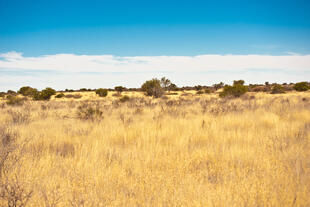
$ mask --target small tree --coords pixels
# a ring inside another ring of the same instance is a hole
[[[310,89],[310,88],[307,82],[298,82],[300,83],[296,83],[294,86],[294,89],[297,91],[306,91]]]
[[[53,89],[49,87],[47,87],[47,88],[43,90],[40,92],[36,92],[33,97],[35,101],[36,100],[48,100],[52,97],[51,96],[56,94],[56,91]]]
[[[165,89],[163,90],[168,90],[169,85],[171,85],[171,81],[165,77],[162,77],[160,81],[160,85]]]
[[[29,96],[33,97],[38,91],[38,90],[29,86],[23,86],[25,87],[21,87],[18,91],[18,93],[23,95],[25,96]]]
[[[177,88],[176,84],[171,83],[168,87],[168,91],[171,92],[169,91],[174,91],[178,90],[178,86]]]
[[[244,85],[245,81],[243,80],[234,80],[233,83],[233,85],[239,85],[237,84]]]
[[[96,90],[95,93],[99,95],[101,97],[106,97],[108,94],[108,90],[106,89],[100,88]]]
[[[221,82],[217,84],[213,84],[214,89],[217,90],[224,87],[224,84],[225,83]]]
[[[194,90],[198,91],[202,90],[203,87],[201,85],[197,85],[193,87],[196,89]]]
[[[126,88],[121,86],[117,86],[113,89],[116,89],[114,90],[118,92],[118,94],[121,94]]]
[[[161,81],[157,79],[153,79],[145,82],[141,87],[142,91],[144,91],[145,92],[147,96],[154,96],[156,98],[160,97],[164,94],[164,90],[161,86]]]

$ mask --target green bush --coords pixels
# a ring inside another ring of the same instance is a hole
[[[282,85],[276,84],[272,87],[271,94],[278,94],[285,93],[285,91]]]
[[[297,91],[306,91],[310,89],[310,88],[307,82],[298,82],[300,83],[296,83],[294,86],[294,89]]]
[[[33,97],[35,101],[36,100],[48,100],[52,97],[51,96],[56,94],[56,91],[53,89],[49,87],[47,87],[47,88],[39,92],[36,92]]]
[[[114,88],[116,92],[117,91],[120,95],[126,88],[121,86],[117,86]]]
[[[96,90],[95,93],[99,95],[101,97],[106,97],[108,94],[108,90],[106,89],[100,88]]]
[[[18,93],[23,95],[25,96],[29,96],[34,97],[34,96],[38,91],[38,90],[29,86],[23,86],[25,87],[21,87],[18,91]]]
[[[223,91],[219,94],[221,98],[226,97],[239,97],[246,93],[248,91],[248,87],[243,85],[244,83],[243,79],[238,81],[234,81],[233,87],[228,85],[224,86]]]
[[[164,93],[164,89],[161,86],[161,81],[157,79],[153,79],[145,82],[141,87],[142,91],[144,91],[145,92],[147,96],[152,96],[156,98],[157,98],[161,97]]]
[[[169,92],[172,91],[177,91],[178,89],[177,85],[172,83],[168,86],[168,90]]]
[[[65,94],[64,93],[60,93],[56,95],[55,98],[61,98],[65,97]]]

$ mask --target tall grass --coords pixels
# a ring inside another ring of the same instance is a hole
[[[11,162],[18,157],[17,164],[8,164],[6,173],[1,173],[0,194],[4,191],[6,181],[20,184],[28,195],[26,205],[31,206],[310,206],[310,93],[303,92],[273,95],[260,93],[236,99],[220,99],[212,95],[171,96],[167,99],[154,99],[132,95],[126,103],[110,96],[103,99],[86,99],[66,101],[54,100],[47,102],[30,102],[23,106],[9,106],[0,108],[0,125],[5,125],[8,130],[16,132],[14,145],[16,149],[10,158]],[[102,117],[95,122],[91,119],[79,119],[79,110],[86,105],[102,112]],[[13,111],[30,113],[31,120],[15,122]],[[8,197],[0,196],[0,205],[7,205]],[[2,142],[6,137],[3,131]]]

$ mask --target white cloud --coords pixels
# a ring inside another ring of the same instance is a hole
[[[22,53],[12,52],[0,54],[0,87],[5,89],[13,87],[17,88],[26,84],[41,88],[48,85],[60,89],[66,88],[93,87],[112,87],[116,85],[123,85],[129,87],[139,87],[144,80],[154,77],[166,76],[179,85],[211,84],[216,82],[223,81],[227,83],[235,79],[241,78],[253,83],[268,81],[273,82],[294,82],[310,79],[310,55],[302,55],[290,53],[289,55],[278,56],[264,55],[209,55],[187,56],[140,56],[124,57],[109,55],[86,55],[64,54],[47,55],[35,57],[24,57]]]
[[[257,55],[209,55],[187,56],[143,56],[123,57],[108,55],[86,55],[64,54],[49,55],[34,57],[23,57],[21,53],[11,52],[0,55],[4,59],[0,61],[0,69],[16,69],[39,70],[53,70],[65,72],[136,72],[159,71],[181,72],[227,70],[265,69],[275,69],[296,71],[297,70],[310,70],[310,55],[298,55],[298,54],[283,56]]]

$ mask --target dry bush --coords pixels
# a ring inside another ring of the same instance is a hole
[[[30,122],[31,120],[31,115],[29,110],[9,110],[7,111],[8,113],[11,117],[11,119],[12,123],[17,124],[26,124]]]
[[[75,154],[75,148],[73,144],[69,142],[62,142],[64,143],[60,143],[56,145],[50,145],[49,149],[50,153],[55,153],[55,154],[64,158],[70,156],[74,156]]]
[[[77,117],[80,119],[84,120],[99,121],[103,119],[103,111],[101,111],[98,105],[94,106],[93,106],[90,104],[85,103],[81,105],[77,108]]]
[[[63,97],[68,98],[70,98],[79,99],[83,96],[80,94],[68,94]]]
[[[15,95],[9,95],[6,97],[7,101],[6,103],[9,105],[18,106],[23,105],[23,103],[28,99],[25,97],[19,97]]]
[[[0,206],[18,207],[22,207],[26,206],[28,202],[31,197],[33,192],[31,188],[27,187],[27,184],[20,180],[18,176],[14,172],[16,166],[19,166],[23,155],[23,146],[17,145],[17,137],[18,137],[17,133],[13,131],[6,126],[0,127],[0,137],[1,141],[0,146]]]

